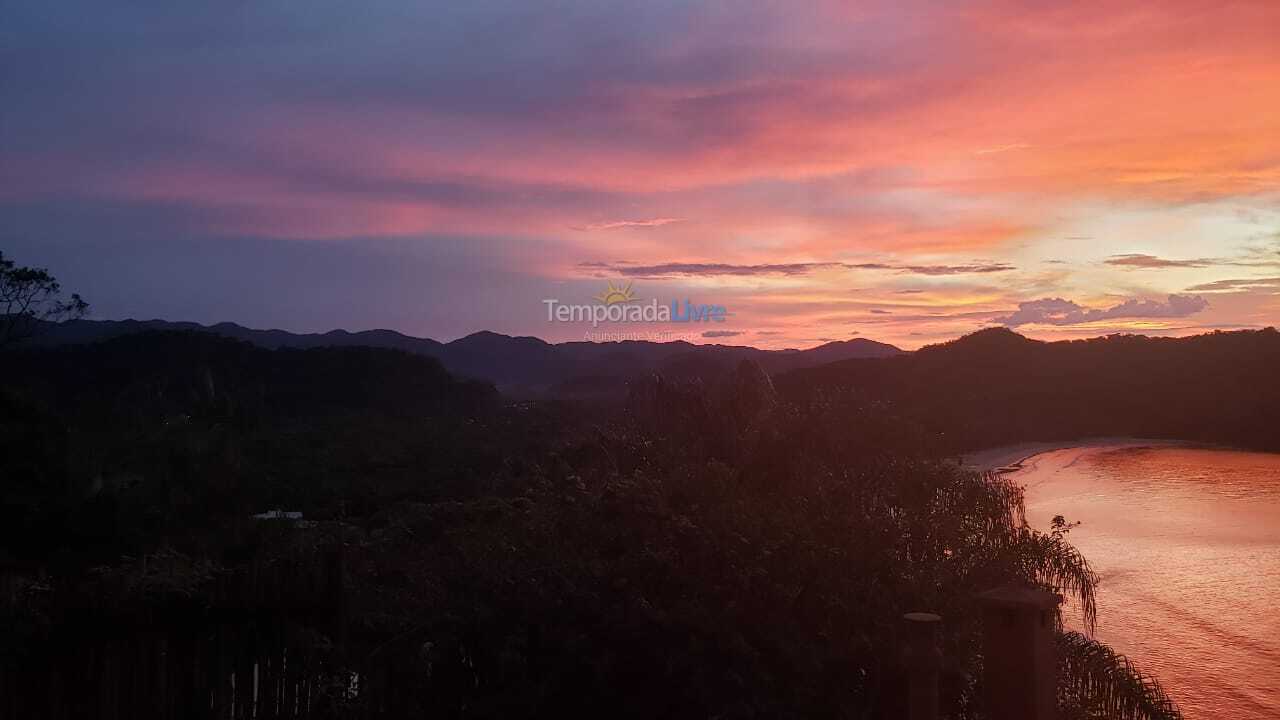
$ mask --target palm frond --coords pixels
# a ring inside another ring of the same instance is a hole
[[[1027,577],[1074,599],[1079,603],[1083,621],[1088,631],[1092,633],[1096,625],[1097,610],[1095,592],[1099,579],[1084,556],[1070,543],[1059,534],[1045,534],[1026,528],[1021,528],[1015,540],[1016,554]]]
[[[1083,720],[1182,720],[1180,711],[1155,678],[1144,674],[1125,656],[1117,653],[1106,645],[1076,632],[1063,632],[1057,636],[1059,671],[1059,703],[1068,718]]]

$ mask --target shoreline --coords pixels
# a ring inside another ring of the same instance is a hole
[[[1143,447],[1160,447],[1187,446],[1194,443],[1177,440],[1120,436],[1082,438],[1073,440],[1025,442],[989,448],[964,454],[958,459],[962,468],[973,470],[1006,473],[1017,471],[1029,460],[1038,455],[1059,450],[1080,449]]]

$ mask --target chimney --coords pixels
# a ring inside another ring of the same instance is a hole
[[[1054,651],[1054,635],[1056,628],[1056,609],[1061,600],[1058,595],[1038,588],[1021,586],[1006,586],[978,595],[983,613],[983,636],[984,688],[987,712],[990,720],[1054,720],[1056,716],[1056,659]]]

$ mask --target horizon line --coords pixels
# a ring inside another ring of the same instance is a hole
[[[380,332],[394,333],[405,338],[447,345],[479,335],[493,335],[515,340],[534,340],[549,346],[576,344],[619,344],[628,342],[661,345],[683,343],[687,345],[749,349],[765,352],[802,352],[832,345],[856,342],[867,342],[892,348],[904,353],[952,342],[981,333],[1001,330],[1033,342],[1054,343],[1085,341],[1116,337],[1133,337],[1183,339],[1223,333],[1244,332],[1277,331],[1276,326],[1243,326],[1228,328],[1207,328],[1202,331],[1185,335],[1169,335],[1134,332],[1113,332],[1078,338],[1046,340],[1031,336],[1004,325],[996,325],[980,328],[943,340],[924,344],[914,350],[868,337],[854,337],[844,340],[830,340],[803,347],[765,348],[747,344],[729,344],[718,342],[693,342],[683,339],[661,341],[640,339],[606,340],[587,339],[554,341],[533,335],[514,335],[487,329],[481,329],[447,340],[411,334],[404,331],[386,327],[375,327],[356,331],[340,327],[322,331],[305,332],[278,328],[257,328],[228,320],[207,324],[190,320],[169,320],[157,317],[141,319],[131,317],[120,319],[92,318],[77,318],[51,324],[58,326],[85,323],[101,324],[108,323],[164,323],[174,325],[193,325],[206,330],[212,330],[218,326],[229,325],[251,332],[272,333],[284,333],[295,336],[323,336],[336,333],[351,335]]]

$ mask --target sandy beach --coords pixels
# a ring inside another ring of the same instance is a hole
[[[991,448],[963,455],[960,460],[962,466],[969,469],[982,470],[1012,471],[1018,469],[1026,460],[1043,453],[1070,448],[1129,447],[1163,447],[1187,445],[1183,441],[1160,439],[1125,437],[1096,437],[1073,440],[1038,442],[1029,442]]]

